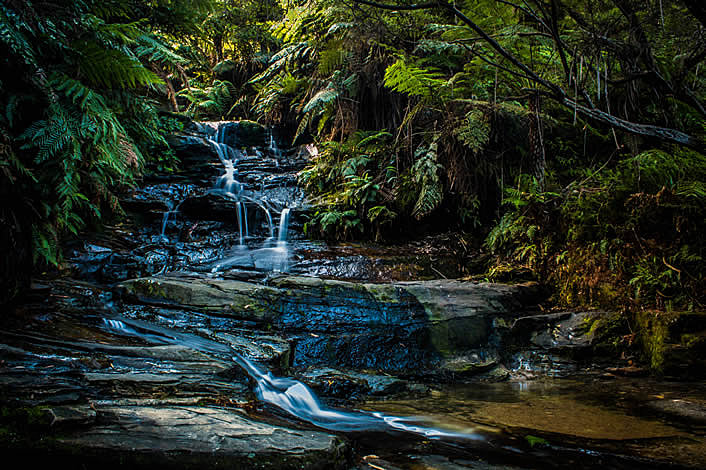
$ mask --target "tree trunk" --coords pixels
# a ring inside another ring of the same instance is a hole
[[[151,69],[164,81],[167,95],[170,105],[172,112],[178,113],[179,109],[178,104],[176,98],[176,93],[174,88],[170,80],[167,75],[161,67],[157,64],[153,63]]]
[[[33,211],[23,204],[24,199],[23,195],[18,193],[15,185],[0,177],[0,280],[0,305],[5,305],[16,298],[29,286],[33,265],[31,247],[32,236],[30,215]]]
[[[528,133],[530,157],[532,166],[532,172],[538,183],[540,190],[544,191],[545,187],[546,156],[545,152],[543,130],[540,114],[541,112],[541,97],[538,92],[529,97],[528,109],[529,107],[529,129]]]

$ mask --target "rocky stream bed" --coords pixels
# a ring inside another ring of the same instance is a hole
[[[669,382],[645,376],[644,371],[606,353],[594,326],[611,318],[610,312],[543,312],[540,306],[546,294],[534,283],[508,285],[462,281],[458,253],[439,237],[390,247],[354,244],[334,246],[304,239],[301,228],[307,208],[295,175],[316,152],[312,147],[280,151],[268,131],[252,123],[205,123],[172,140],[184,163],[181,173],[152,179],[123,199],[129,217],[121,224],[87,235],[70,247],[66,272],[37,280],[25,300],[0,317],[0,444],[7,457],[18,456],[29,464],[149,468],[479,469],[542,468],[703,468],[706,464],[706,387],[701,383]],[[233,171],[224,173],[224,154]]]

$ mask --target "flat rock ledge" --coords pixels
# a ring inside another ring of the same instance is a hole
[[[403,282],[388,284],[359,283],[300,276],[285,276],[272,279],[267,285],[241,281],[174,275],[133,279],[120,283],[117,287],[138,302],[172,305],[190,309],[227,315],[251,321],[272,323],[282,326],[297,325],[300,329],[329,331],[332,324],[359,326],[404,326],[421,323],[437,323],[493,315],[509,315],[515,317],[536,305],[541,296],[541,289],[534,283],[511,285],[466,282],[454,280]]]
[[[108,467],[169,468],[187,469],[198,468],[225,469],[334,469],[345,468],[347,444],[334,435],[312,430],[296,430],[256,421],[235,410],[203,406],[115,406],[97,406],[97,418],[91,426],[56,438],[50,452],[51,456],[101,465],[105,462]],[[61,416],[72,414],[64,409],[54,413]]]
[[[541,287],[534,283],[511,285],[444,280],[404,282],[381,284],[352,282],[301,276],[282,276],[271,279],[265,284],[177,274],[129,280],[117,285],[126,300],[205,312],[257,323],[268,329],[284,332],[294,346],[289,360],[296,368],[311,365],[391,371],[431,371],[456,374],[468,370],[475,372],[479,362],[484,368],[495,361],[503,330],[497,325],[507,325],[534,310],[542,295]],[[452,367],[444,367],[450,357],[454,359]],[[459,361],[473,366],[459,368]]]

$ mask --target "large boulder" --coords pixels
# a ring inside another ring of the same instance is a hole
[[[258,322],[287,333],[294,340],[293,365],[323,364],[385,370],[427,370],[440,364],[448,364],[450,371],[477,370],[459,363],[469,361],[485,367],[496,360],[496,348],[501,343],[493,324],[506,322],[523,315],[537,302],[541,293],[537,284],[509,285],[475,283],[450,280],[424,281],[387,284],[358,283],[299,276],[283,276],[272,279],[267,286],[248,282],[190,277],[162,276],[126,281],[119,286],[132,299],[148,303],[169,304]]]

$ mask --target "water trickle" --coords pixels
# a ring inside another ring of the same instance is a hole
[[[282,153],[278,146],[273,133],[270,129],[268,132],[268,136],[269,140],[267,149],[268,153],[276,159],[276,165],[279,166],[279,162],[278,160]]]
[[[289,222],[289,218],[290,210],[289,208],[284,208],[281,213],[280,218],[280,222],[278,236],[278,241],[283,242],[287,242],[287,234]]]
[[[173,208],[170,202],[168,205],[168,210],[164,212],[162,222],[160,234],[160,239],[162,240],[169,241],[169,239],[166,235],[166,230],[169,219],[173,216],[174,221],[176,222],[177,215],[181,206],[185,199],[183,199],[177,203]]]

